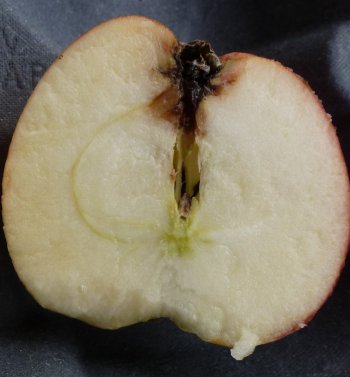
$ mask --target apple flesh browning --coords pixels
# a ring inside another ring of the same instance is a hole
[[[331,292],[344,262],[349,234],[349,186],[347,172],[335,131],[316,96],[301,79],[278,63],[246,54],[232,53],[218,60],[209,52],[215,69],[200,84],[201,95],[191,103],[185,99],[184,77],[179,77],[179,55],[183,49],[171,32],[156,22],[139,17],[126,17],[104,23],[73,44],[45,75],[34,92],[18,123],[7,160],[3,184],[3,215],[9,251],[21,280],[42,306],[104,328],[116,328],[152,318],[169,317],[182,328],[196,334],[205,340],[233,347],[232,354],[238,360],[251,353],[257,345],[271,341],[304,326]]]

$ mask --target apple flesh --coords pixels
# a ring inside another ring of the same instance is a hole
[[[242,53],[234,53],[217,58],[204,41],[181,45],[167,28],[149,19],[132,16],[109,21],[93,29],[67,49],[42,78],[30,99],[18,123],[10,148],[3,181],[3,219],[8,248],[18,275],[29,291],[42,306],[100,327],[114,329],[151,318],[169,317],[181,327],[207,341],[227,345],[237,360],[249,355],[257,345],[272,341],[304,326],[331,293],[344,262],[349,238],[349,184],[347,172],[335,130],[316,96],[304,81],[277,62]]]

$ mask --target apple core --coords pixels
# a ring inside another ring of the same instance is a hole
[[[191,208],[192,198],[195,197],[199,200],[200,183],[200,169],[198,157],[198,147],[196,139],[200,133],[200,129],[198,133],[196,115],[199,104],[205,96],[213,92],[214,87],[211,83],[216,74],[220,71],[222,64],[218,56],[216,55],[207,41],[200,40],[196,40],[188,43],[179,43],[174,52],[174,58],[177,66],[164,74],[170,76],[174,85],[178,88],[179,99],[176,105],[179,116],[178,120],[179,130],[174,151],[175,198],[179,208],[179,214],[183,220],[188,216]]]

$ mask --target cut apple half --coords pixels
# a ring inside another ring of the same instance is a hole
[[[249,355],[257,345],[272,341],[305,326],[331,293],[344,263],[349,237],[349,182],[346,168],[335,130],[317,97],[303,80],[277,62],[242,53],[234,53],[218,58],[206,42],[180,43],[169,30],[157,22],[141,17],[131,16],[108,21],[93,29],[68,48],[43,77],[30,99],[18,123],[10,148],[3,180],[3,216],[9,251],[18,275],[28,290],[42,306],[103,328],[114,329],[153,318],[168,317],[181,327],[207,341],[228,346],[236,360]]]

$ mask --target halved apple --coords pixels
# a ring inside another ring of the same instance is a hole
[[[149,19],[133,16],[109,21],[93,29],[68,48],[43,77],[30,99],[18,123],[10,148],[3,181],[3,215],[8,246],[17,273],[29,291],[42,306],[100,327],[113,329],[157,317],[169,317],[181,327],[208,341],[232,347],[233,358],[241,359],[251,353],[257,345],[272,341],[304,326],[330,294],[344,263],[349,237],[349,179],[335,130],[316,96],[303,80],[277,62],[242,53],[234,53],[218,58],[205,41],[181,44],[167,28]]]

